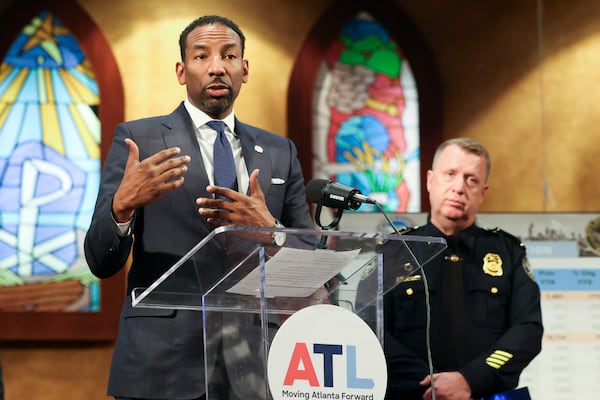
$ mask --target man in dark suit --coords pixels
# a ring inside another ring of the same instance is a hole
[[[182,32],[179,40],[181,59],[175,66],[179,83],[186,86],[187,98],[172,114],[123,123],[116,127],[112,145],[104,166],[100,189],[91,225],[85,239],[85,252],[90,269],[99,278],[108,278],[124,267],[131,255],[128,277],[128,295],[134,287],[147,287],[178,259],[216,227],[230,224],[268,227],[279,226],[311,229],[312,224],[305,196],[304,181],[294,145],[290,140],[239,121],[234,117],[233,106],[242,85],[248,78],[248,61],[244,59],[245,36],[234,22],[219,16],[204,16],[194,21]],[[129,294],[122,310],[109,381],[108,394],[118,399],[201,399],[205,397],[202,315],[197,311],[133,308]],[[232,189],[215,185],[213,174],[215,167],[213,144],[218,132],[206,124],[215,120],[224,122],[224,132],[231,147],[237,176]],[[200,287],[206,288],[227,269],[222,253],[216,248],[193,260]]]

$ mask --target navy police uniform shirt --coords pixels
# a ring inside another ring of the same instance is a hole
[[[540,351],[543,329],[540,302],[540,290],[527,260],[525,247],[517,238],[499,229],[486,230],[474,225],[454,236],[444,236],[432,223],[423,226],[409,229],[402,234],[444,237],[448,244],[448,248],[409,277],[398,277],[398,285],[385,296],[385,347],[389,379],[387,399],[404,400],[420,399],[426,388],[418,384],[429,372],[426,342],[426,323],[427,319],[424,276],[427,280],[430,296],[430,316],[431,351],[434,372],[459,371],[469,383],[474,398],[508,390],[517,386],[520,373]]]

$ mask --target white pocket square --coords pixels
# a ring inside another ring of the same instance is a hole
[[[277,185],[285,184],[286,181],[284,179],[278,178],[271,178],[271,183]]]

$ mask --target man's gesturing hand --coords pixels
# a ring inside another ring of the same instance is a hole
[[[271,214],[266,206],[265,197],[263,193],[258,180],[259,170],[256,169],[251,173],[249,182],[250,194],[249,196],[230,189],[217,186],[208,186],[207,191],[214,194],[219,197],[214,199],[206,198],[199,198],[195,201],[199,207],[199,213],[208,218],[208,222],[214,226],[237,225],[242,225],[264,227],[271,227],[275,225],[275,219]]]
[[[169,148],[156,153],[142,161],[139,160],[139,149],[134,141],[128,138],[124,141],[130,147],[122,181],[114,196],[112,209],[116,222],[125,222],[130,220],[133,216],[135,209],[148,205],[166,193],[182,186],[184,181],[183,175],[187,170],[187,165],[192,159],[187,155],[176,157],[182,150],[177,147]]]

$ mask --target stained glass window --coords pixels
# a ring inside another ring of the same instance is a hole
[[[361,13],[344,27],[327,52],[319,73],[313,100],[313,146],[314,164],[313,169],[315,177],[324,177],[359,189],[364,194],[376,199],[387,212],[421,212],[418,95],[414,78],[409,65],[397,44],[385,29],[367,13]],[[374,205],[364,204],[358,211],[365,212],[377,211]]]
[[[90,273],[83,255],[83,240],[91,218],[100,178],[100,125],[97,109],[99,99],[98,88],[90,63],[72,34],[55,16],[43,11],[25,27],[12,44],[0,66],[0,311],[99,311],[99,283]]]

